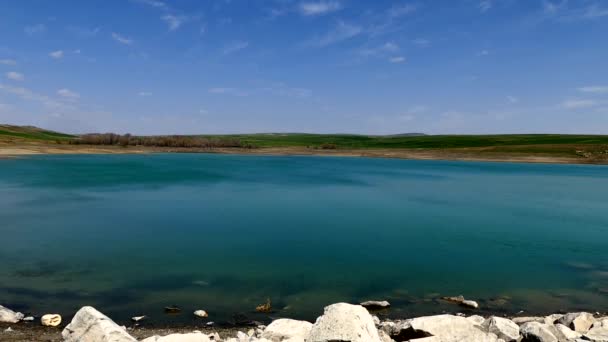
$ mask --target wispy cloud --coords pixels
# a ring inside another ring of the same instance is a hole
[[[361,49],[359,52],[360,55],[365,56],[385,56],[389,53],[393,53],[399,51],[399,46],[395,43],[390,41],[375,47]]]
[[[132,2],[133,2],[149,6],[157,8],[166,9],[168,8],[167,4],[165,2],[158,0],[132,0]]]
[[[39,94],[29,89],[21,87],[15,87],[7,85],[0,83],[0,91],[17,96],[23,100],[28,101],[37,102],[50,109],[60,109],[71,108],[71,105],[67,104],[45,95]]]
[[[122,44],[127,45],[131,45],[133,42],[133,40],[129,38],[123,36],[117,33],[113,32],[111,35],[114,40]]]
[[[68,26],[67,29],[70,32],[74,35],[80,38],[90,38],[96,36],[101,30],[102,29],[98,27],[94,28],[89,28],[74,26]]]
[[[10,59],[0,59],[0,64],[5,65],[10,65],[12,66],[17,64],[18,63],[14,60]]]
[[[68,89],[64,88],[63,89],[59,89],[56,94],[66,99],[74,101],[79,99],[80,97],[81,96],[77,93]]]
[[[404,4],[406,5],[395,6],[391,7],[388,11],[388,16],[392,18],[397,18],[413,13],[418,8],[414,5],[410,4]]]
[[[46,26],[43,24],[37,24],[35,25],[27,26],[24,28],[24,32],[28,35],[32,36],[37,34],[44,33],[46,30]]]
[[[212,94],[230,95],[237,96],[247,96],[250,94],[247,92],[237,88],[225,87],[215,87],[213,88],[208,89],[208,92]]]
[[[406,4],[404,5],[396,5],[391,7],[383,13],[376,15],[374,19],[375,23],[366,30],[371,36],[375,36],[392,33],[399,31],[403,28],[403,22],[402,17],[414,13],[418,8],[417,6],[410,4]]]
[[[360,26],[349,24],[340,20],[335,27],[324,35],[316,38],[310,41],[306,45],[312,46],[324,47],[350,39],[355,37],[361,34],[363,30]]]
[[[489,51],[484,49],[484,50],[479,51],[476,55],[479,57],[486,56],[490,54],[490,52]]]
[[[432,43],[428,40],[423,38],[419,38],[412,40],[412,43],[417,46],[423,48],[429,47],[431,44]]]
[[[493,0],[482,0],[481,2],[480,0],[478,7],[481,12],[484,13],[491,9],[493,6]]]
[[[584,86],[586,87],[581,87],[577,89],[581,92],[588,93],[608,93],[608,86]]]
[[[299,11],[302,15],[308,16],[312,16],[323,15],[340,10],[342,7],[341,3],[337,1],[318,1],[316,2],[304,2],[300,3],[298,7]]]
[[[236,41],[228,44],[222,49],[223,54],[225,55],[232,54],[247,48],[249,45],[249,43],[245,41]]]
[[[53,51],[49,53],[50,58],[59,59],[63,58],[64,54],[65,53],[61,50],[56,50],[58,51]]]
[[[24,75],[18,72],[12,71],[6,73],[6,77],[10,80],[17,81],[24,81],[25,78]]]
[[[392,57],[388,60],[392,63],[402,63],[406,61],[406,58],[402,56],[395,56],[397,57]]]
[[[168,14],[161,17],[161,19],[167,24],[169,31],[174,31],[176,30],[189,19],[185,16],[178,16],[170,14]]]
[[[608,16],[608,7],[604,7],[599,4],[604,2],[582,1],[554,0],[544,0],[543,5],[543,12],[546,19],[550,18],[566,22],[570,21],[591,20]]]
[[[567,100],[561,103],[560,106],[561,107],[565,109],[580,109],[593,107],[597,105],[597,102],[593,100],[585,99],[574,99],[570,100]]]
[[[139,95],[137,96],[146,97],[152,96],[152,93],[151,92],[141,91],[137,94]]]
[[[506,97],[507,101],[512,104],[518,103],[519,101],[520,100],[516,97],[509,95],[507,96]]]

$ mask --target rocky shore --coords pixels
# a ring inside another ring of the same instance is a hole
[[[0,306],[0,320],[1,324],[0,341],[126,342],[209,342],[214,341],[237,342],[389,342],[393,341],[432,342],[514,342],[581,342],[585,341],[608,342],[608,316],[583,312],[550,315],[545,317],[519,317],[507,318],[495,316],[487,317],[443,314],[400,320],[382,320],[373,315],[374,309],[385,309],[390,305],[387,301],[361,303],[366,306],[343,303],[332,304],[326,307],[322,316],[318,317],[314,323],[283,318],[274,320],[267,326],[262,325],[244,330],[216,330],[209,328],[203,331],[182,329],[177,333],[161,330],[128,328],[119,325],[93,307],[86,306],[80,309],[71,321],[61,329],[61,316],[51,314],[41,317],[36,329],[31,327],[33,318]],[[462,304],[471,307],[471,301]],[[133,320],[144,319],[135,316]],[[450,299],[461,300],[458,296]]]

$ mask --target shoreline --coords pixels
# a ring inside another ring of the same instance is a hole
[[[243,148],[211,148],[207,149],[193,148],[126,147],[112,146],[29,144],[14,144],[4,145],[0,144],[0,159],[16,158],[35,155],[90,154],[144,154],[169,153],[234,154],[260,156],[314,156],[357,157],[416,160],[458,161],[491,162],[550,164],[597,165],[608,165],[608,153],[590,156],[586,155],[550,155],[546,153],[530,153],[502,151],[498,148],[457,148],[435,149],[394,149],[390,148],[382,149],[317,149],[302,147],[264,147],[251,149]]]
[[[123,326],[92,307],[83,307],[71,318],[53,326],[44,326],[40,316],[31,321],[24,321],[22,315],[0,305],[0,317],[5,319],[12,314],[21,315],[17,322],[0,322],[0,341],[15,342],[41,341],[54,342],[98,341],[110,337],[119,342],[142,341],[146,342],[177,341],[275,342],[320,342],[348,335],[364,337],[347,341],[374,342],[425,341],[432,336],[435,342],[472,341],[502,342],[507,341],[605,341],[608,337],[608,317],[606,313],[594,312],[556,313],[531,317],[522,312],[515,316],[478,312],[478,303],[459,296],[442,298],[462,308],[458,313],[444,313],[433,315],[388,319],[379,314],[390,310],[390,303],[383,301],[372,301],[359,304],[336,303],[325,307],[324,313],[312,322],[274,316],[268,325],[260,324],[226,327],[206,324],[202,319],[200,325],[160,326],[147,326],[144,319],[141,323],[133,322]],[[549,339],[535,339],[544,336]]]

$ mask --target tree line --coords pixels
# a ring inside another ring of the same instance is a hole
[[[84,134],[70,141],[71,144],[96,145],[138,146],[161,147],[203,148],[235,147],[246,148],[251,148],[251,145],[244,144],[239,139],[226,137],[216,137],[210,138],[198,136],[183,136],[179,135],[163,136],[135,136],[128,134],[123,135],[111,133]]]

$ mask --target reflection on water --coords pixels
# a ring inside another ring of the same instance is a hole
[[[393,307],[382,315],[407,316],[463,309],[440,301],[440,296],[461,294],[479,301],[485,311],[508,313],[521,311],[542,313],[573,309],[597,310],[607,305],[608,283],[608,213],[604,199],[608,189],[608,168],[599,166],[537,165],[313,157],[264,157],[260,156],[186,155],[116,156],[46,156],[0,161],[0,233],[2,237],[0,291],[3,304],[31,313],[60,312],[68,315],[84,304],[93,305],[121,320],[137,314],[148,314],[151,323],[193,323],[191,315],[164,316],[162,307],[177,304],[186,312],[204,308],[214,321],[235,322],[235,317],[259,320],[283,316],[312,319],[320,314],[323,306],[338,301],[358,302],[369,299],[388,299]],[[268,315],[253,310],[271,297],[275,312]]]

